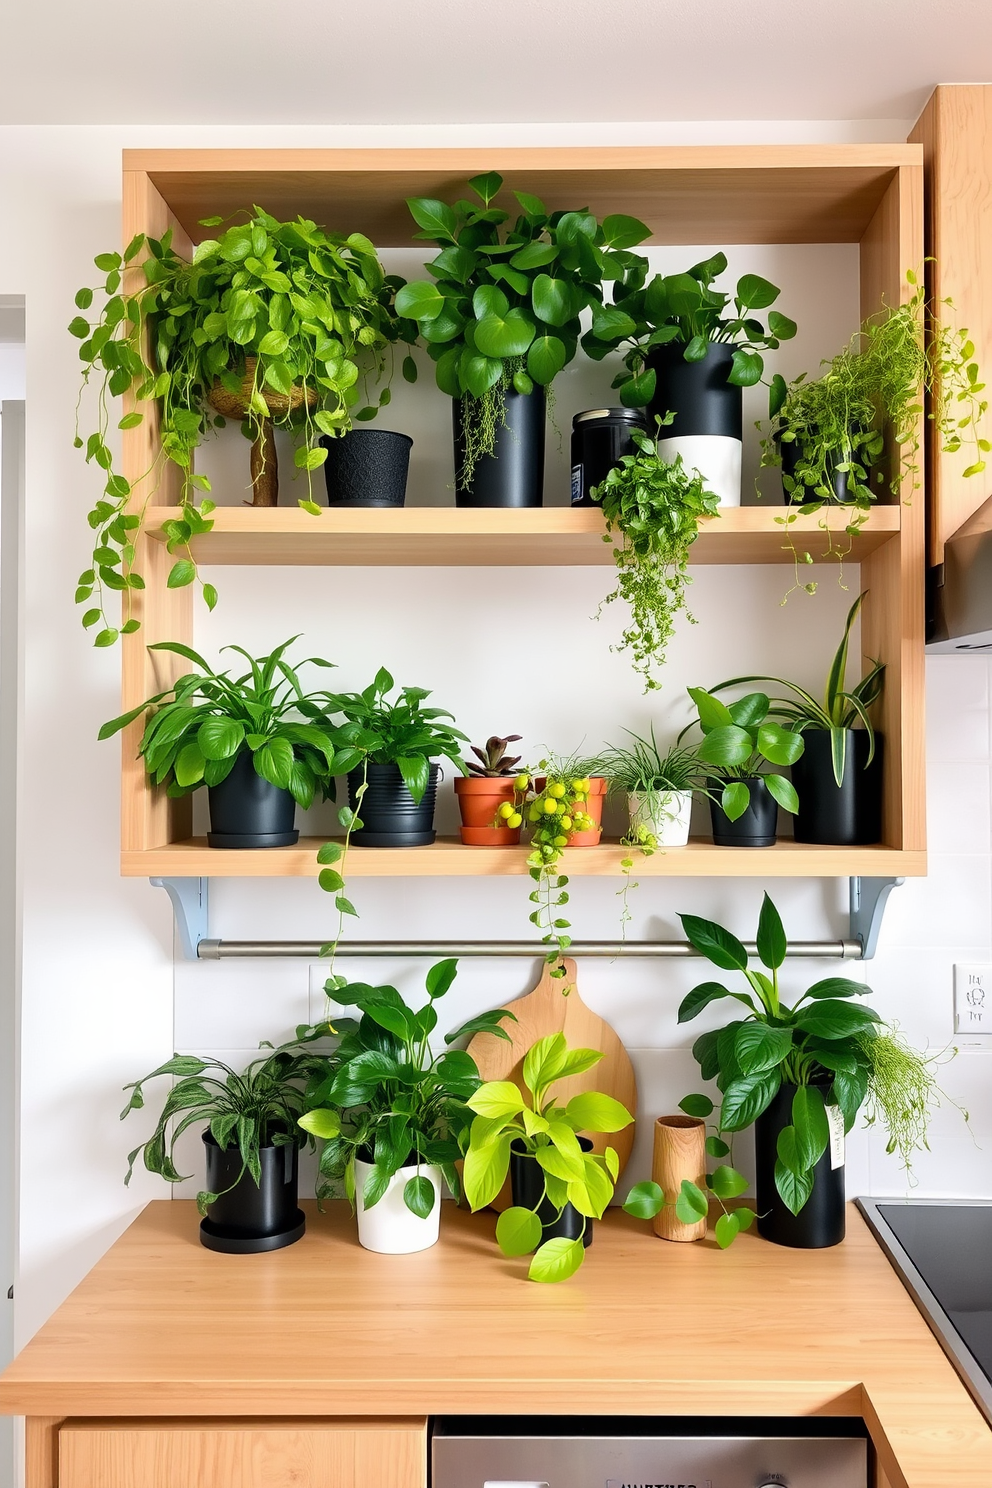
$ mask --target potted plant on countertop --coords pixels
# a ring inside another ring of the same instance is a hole
[[[482,205],[460,199],[452,206],[434,199],[414,198],[407,201],[422,240],[435,243],[441,252],[426,266],[433,279],[407,283],[397,295],[396,310],[416,323],[434,363],[438,387],[453,399],[456,503],[460,506],[540,506],[542,502],[546,391],[577,352],[581,314],[589,309],[603,336],[615,327],[618,312],[602,307],[602,281],[621,278],[637,260],[628,250],[648,237],[650,229],[634,218],[613,214],[601,224],[587,211],[548,211],[539,199],[522,191],[514,193],[521,212],[509,228],[510,213],[493,204],[504,183],[498,172],[487,172],[467,183]]]
[[[697,470],[688,471],[677,453],[671,461],[662,456],[658,439],[634,429],[631,434],[637,453],[624,455],[592,494],[601,506],[607,526],[604,542],[614,543],[613,555],[617,570],[617,587],[607,596],[604,605],[621,598],[630,608],[630,620],[618,649],[631,651],[633,668],[643,676],[646,691],[660,687],[654,673],[662,666],[677,615],[685,609],[685,590],[691,579],[687,571],[689,552],[697,536],[700,519],[718,514],[718,497],[706,488]],[[687,609],[687,620],[696,623]]]
[[[334,990],[334,1002],[360,1011],[360,1019],[337,1018],[300,1032],[310,1037],[339,1034],[334,1068],[311,1092],[308,1110],[298,1118],[301,1129],[322,1141],[317,1190],[318,1200],[331,1196],[341,1183],[357,1212],[359,1241],[366,1249],[394,1255],[427,1249],[439,1239],[441,1178],[457,1199],[462,1191],[457,1168],[473,1115],[467,1103],[482,1084],[474,1061],[466,1052],[449,1048],[435,1056],[429,1041],[437,1025],[437,1001],[448,991],[457,973],[457,961],[445,960],[432,967],[426,977],[427,1002],[418,1010],[411,1009],[394,987],[349,983]],[[444,1038],[446,1045],[465,1034],[484,1031],[508,1038],[500,1023],[513,1012],[497,1010],[480,1014]]]
[[[596,772],[607,778],[609,794],[624,794],[630,822],[629,845],[638,845],[638,833],[648,834],[652,849],[684,847],[688,842],[693,792],[703,785],[703,772],[697,750],[673,745],[663,753],[657,741],[652,722],[648,739],[625,729],[631,742],[623,746],[607,745],[592,763]]]
[[[672,460],[679,453],[689,468],[695,468],[722,505],[739,506],[742,438],[742,389],[760,382],[764,371],[763,352],[796,335],[796,324],[777,310],[769,309],[766,328],[753,314],[773,305],[781,291],[758,274],[745,274],[738,280],[732,314],[724,315],[731,296],[712,287],[713,281],[727,270],[727,258],[721,252],[681,273],[647,279],[648,263],[641,257],[615,288],[610,329],[596,321],[582,339],[583,349],[596,360],[625,344],[624,368],[614,380],[623,405],[646,408],[652,417],[674,416],[669,431],[659,443],[659,455]]]
[[[233,416],[252,443],[253,505],[275,505],[278,493],[274,425],[301,434],[295,465],[309,473],[326,459],[318,436],[337,436],[349,427],[364,365],[382,374],[386,346],[407,334],[391,308],[399,280],[385,276],[373,244],[361,234],[333,235],[303,217],[284,223],[256,207],[250,219],[198,244],[190,264],[173,248],[170,230],[157,240],[138,233],[123,253],[99,254],[94,261],[103,278],[99,286],[80,288],[70,332],[79,339],[84,393],[93,380],[98,388],[96,427],[84,441],[77,428],[76,443],[105,474],[105,490],[88,515],[95,537],[92,566],[79,576],[76,600],[90,605],[82,618],[85,627],[99,626],[95,644],[107,645],[139,627],[128,601],[144,582],[134,568],[135,540],[147,513],[148,497],[116,470],[109,442],[112,399],[131,399],[117,428],[132,429],[146,417],[135,404],[157,400],[160,412],[161,451],[141,480],[161,478],[161,461],[172,462],[181,471],[180,516],[165,527],[169,550],[177,558],[167,582],[178,588],[198,578],[189,540],[211,528],[212,503],[196,495],[210,490],[208,478],[193,473],[193,453],[204,437]],[[123,618],[118,630],[105,614],[105,589],[122,592]],[[212,585],[202,585],[209,607],[217,601]],[[200,226],[217,227],[223,219],[209,218]],[[318,512],[308,488],[307,510]]]
[[[186,1181],[174,1164],[175,1144],[186,1129],[201,1122],[206,1159],[206,1188],[197,1195],[201,1243],[212,1250],[245,1254],[279,1249],[302,1238],[306,1218],[298,1206],[298,1155],[301,1142],[296,1123],[306,1108],[306,1088],[324,1083],[332,1068],[333,1058],[312,1051],[285,1047],[276,1049],[237,1071],[217,1059],[177,1054],[142,1079],[124,1088],[132,1093],[120,1119],[144,1107],[146,1082],[164,1075],[175,1081],[168,1093],[152,1136],[129,1154],[125,1184],[129,1184],[135,1160],[141,1153],[146,1168],[171,1183]]]
[[[771,682],[788,689],[792,697],[772,698],[768,716],[785,721],[792,733],[802,735],[804,751],[792,764],[792,779],[798,798],[794,824],[795,840],[810,844],[855,845],[879,842],[882,830],[882,787],[883,737],[874,730],[869,712],[883,690],[884,665],[876,660],[862,679],[849,691],[846,687],[846,673],[851,630],[867,595],[862,593],[849,610],[842,639],[828,672],[822,704],[797,684],[774,677],[750,676],[736,678],[712,688],[711,693],[756,682]]]
[[[158,642],[147,649],[175,654],[193,663],[198,670],[182,674],[171,687],[102,726],[98,737],[105,740],[143,715],[149,714],[138,751],[153,782],[177,798],[207,786],[211,825],[207,845],[217,849],[267,848],[293,845],[299,838],[294,823],[296,805],[309,807],[318,791],[324,799],[331,794],[334,775],[351,769],[362,756],[322,714],[323,693],[306,693],[299,678],[298,669],[307,664],[327,668],[334,664],[314,656],[292,667],[284,653],[299,638],[294,636],[257,660],[237,644],[221,648],[246,658],[250,670],[233,678],[228,671],[215,671],[199,653],[179,642]]]
[[[491,736],[483,747],[470,746],[475,759],[466,761],[467,775],[455,779],[454,787],[462,818],[460,833],[462,843],[473,846],[505,846],[519,843],[523,817],[515,797],[529,785],[529,774],[518,771],[521,756],[512,757],[506,752],[509,745],[520,740],[522,736],[512,734],[505,737]]]
[[[467,1101],[475,1116],[469,1131],[463,1174],[466,1198],[473,1212],[490,1205],[510,1175],[513,1204],[497,1220],[496,1238],[508,1258],[533,1253],[527,1274],[532,1281],[563,1282],[577,1270],[592,1239],[592,1220],[601,1218],[612,1197],[619,1167],[616,1151],[609,1146],[602,1155],[591,1152],[592,1142],[580,1132],[610,1133],[622,1130],[634,1119],[618,1100],[601,1092],[581,1092],[562,1106],[550,1092],[557,1081],[590,1069],[603,1058],[601,1050],[568,1048],[562,1032],[537,1040],[523,1060],[524,1094],[513,1081],[492,1081],[480,1086]]]
[[[740,847],[768,847],[776,843],[777,805],[794,815],[799,803],[794,785],[781,774],[766,771],[766,765],[791,766],[804,752],[803,736],[783,727],[770,717],[770,699],[763,693],[751,693],[728,706],[703,688],[687,688],[699,714],[696,721],[704,737],[696,749],[699,761],[710,767],[709,794],[714,844],[721,846]],[[680,733],[680,741],[693,723]]]

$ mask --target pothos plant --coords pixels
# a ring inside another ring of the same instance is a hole
[[[124,251],[98,254],[94,261],[102,279],[77,291],[70,333],[79,339],[83,394],[95,383],[96,424],[86,436],[77,428],[75,443],[105,475],[104,493],[87,515],[95,540],[91,566],[80,575],[75,600],[87,606],[82,625],[98,628],[94,644],[105,647],[139,627],[129,601],[145,583],[134,567],[136,538],[165,461],[181,471],[180,516],[166,525],[169,551],[176,557],[167,581],[171,588],[184,587],[198,578],[189,541],[212,526],[209,479],[193,472],[193,454],[203,437],[226,422],[209,401],[216,386],[246,399],[242,433],[258,439],[262,421],[271,419],[301,435],[294,463],[308,474],[307,510],[319,511],[309,494],[309,474],[327,458],[318,437],[340,434],[349,428],[365,361],[381,373],[386,345],[406,333],[391,307],[399,280],[385,276],[373,244],[361,234],[332,235],[304,217],[285,224],[256,207],[250,219],[196,245],[191,263],[175,250],[170,229],[159,239],[138,233]],[[133,429],[147,417],[138,404],[158,402],[161,445],[149,468],[130,481],[115,467],[110,428]],[[113,625],[104,610],[106,589],[122,593],[122,623]],[[203,597],[212,609],[217,598],[213,585],[202,583]],[[113,399],[128,399],[124,415],[114,421]],[[222,224],[216,216],[200,223],[208,229]],[[358,411],[359,419],[375,414],[371,406]],[[389,401],[387,386],[378,403]]]
[[[773,798],[784,810],[794,815],[798,809],[798,797],[792,782],[776,771],[766,772],[766,765],[790,766],[802,755],[805,746],[801,734],[784,727],[769,717],[771,706],[769,697],[762,693],[749,693],[728,706],[703,688],[687,688],[688,694],[697,707],[697,723],[704,737],[696,750],[698,761],[709,767],[714,782],[723,782],[720,795],[721,808],[730,821],[737,821],[750,806],[750,782],[761,779]],[[694,724],[689,724],[679,737],[679,741]]]
[[[478,458],[493,453],[496,430],[505,420],[505,395],[509,388],[527,395],[537,386],[548,387],[576,354],[583,312],[590,311],[601,336],[612,334],[619,324],[617,311],[603,305],[602,281],[621,280],[639,260],[628,249],[649,237],[650,229],[633,217],[615,213],[601,223],[586,210],[549,212],[541,200],[525,192],[513,193],[521,211],[510,227],[511,213],[493,204],[504,183],[497,171],[470,179],[468,185],[481,204],[459,199],[453,206],[430,198],[407,200],[421,240],[435,243],[442,251],[426,266],[433,279],[409,282],[396,295],[396,312],[414,321],[434,363],[438,388],[462,402],[465,451],[459,482],[470,484]]]
[[[613,551],[618,583],[602,604],[621,599],[630,607],[630,622],[617,649],[631,651],[634,669],[643,676],[646,692],[661,687],[654,673],[662,666],[677,615],[685,608],[685,589],[692,580],[688,572],[688,553],[697,536],[700,518],[718,514],[719,497],[706,489],[698,470],[687,471],[679,454],[670,462],[659,456],[657,439],[635,430],[632,435],[638,453],[624,456],[590,495],[601,504],[607,528],[603,541],[616,544]],[[686,610],[686,618],[694,624],[694,617]]]

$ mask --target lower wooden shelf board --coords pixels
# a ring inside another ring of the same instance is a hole
[[[809,846],[786,839],[767,849],[718,848],[710,840],[692,839],[686,848],[664,850],[646,858],[610,840],[592,848],[577,848],[563,853],[561,872],[577,876],[622,876],[621,860],[633,856],[632,877],[785,877],[926,876],[926,852],[878,846],[856,847]],[[316,877],[316,852],[324,838],[302,838],[295,847],[258,850],[220,850],[207,847],[205,838],[194,838],[154,849],[122,852],[121,871],[124,876],[217,877]],[[372,877],[520,876],[526,874],[528,847],[482,848],[465,846],[455,838],[439,838],[433,845],[417,848],[350,848],[346,870],[347,878]]]

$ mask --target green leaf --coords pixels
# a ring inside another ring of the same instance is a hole
[[[721,797],[721,808],[730,821],[735,821],[741,818],[747,810],[750,803],[750,790],[747,784],[741,781],[732,781],[724,786]]]
[[[720,1138],[716,1136],[708,1136],[705,1141],[705,1150],[708,1156],[718,1158],[729,1155],[730,1151],[729,1145]]]
[[[797,1151],[796,1134],[794,1127],[790,1125],[782,1128],[778,1134],[776,1148],[778,1158],[787,1169],[796,1176],[803,1176],[808,1169],[801,1162]]]
[[[597,1133],[610,1133],[622,1130],[632,1123],[633,1118],[621,1102],[604,1093],[591,1091],[578,1094],[570,1099],[565,1108],[567,1120],[578,1130],[585,1130]]]
[[[471,178],[468,183],[470,187],[483,201],[487,208],[503,186],[503,178],[497,171],[490,171]]]
[[[721,1107],[720,1130],[732,1132],[744,1129],[751,1125],[768,1106],[780,1087],[781,1079],[778,1070],[773,1070],[767,1074],[758,1077],[742,1078],[731,1081],[725,1090]]]
[[[602,221],[602,229],[604,237],[604,246],[614,251],[634,247],[646,240],[651,234],[651,229],[634,217],[622,214],[610,214]]]
[[[557,327],[565,325],[576,313],[578,308],[571,285],[567,280],[554,278],[547,274],[540,274],[534,280],[531,292],[531,300],[535,314],[547,324]]]
[[[503,319],[493,313],[478,321],[475,327],[475,347],[485,356],[502,358],[522,355],[534,341],[535,330],[532,322],[524,310],[514,309],[508,311]]]
[[[765,891],[759,917],[756,941],[756,946],[759,957],[764,965],[772,971],[783,964],[787,950],[787,941],[780,916],[769,896]]]
[[[746,1192],[749,1185],[749,1180],[736,1170],[727,1165],[719,1165],[709,1178],[709,1186],[716,1197],[724,1201],[735,1198]]]
[[[690,1021],[712,1002],[724,998],[736,996],[732,992],[721,984],[714,982],[704,982],[693,988],[685,997],[679,1007],[677,1021],[683,1023]]]
[[[403,317],[419,321],[433,321],[446,306],[446,300],[435,284],[427,281],[414,281],[403,286],[397,293],[395,303],[397,314]]]
[[[877,1014],[870,1008],[835,999],[823,999],[801,1009],[795,1016],[795,1025],[807,1033],[826,1040],[846,1038],[865,1031],[879,1021]]]
[[[723,1214],[717,1219],[715,1227],[715,1236],[718,1246],[722,1249],[726,1249],[733,1241],[741,1230],[740,1221],[736,1212],[732,1211]]]
[[[620,387],[620,401],[623,406],[633,408],[645,407],[650,403],[655,394],[657,382],[657,374],[655,368],[645,368],[643,371],[623,382]]]
[[[524,246],[509,260],[511,267],[521,270],[529,270],[551,264],[558,256],[558,248],[554,243],[532,242]]]
[[[576,1272],[582,1263],[584,1256],[582,1240],[570,1240],[563,1237],[556,1237],[547,1241],[538,1249],[531,1262],[528,1273],[530,1280],[546,1283],[563,1282]]]
[[[791,814],[795,814],[798,810],[798,796],[792,783],[778,774],[768,774],[763,777],[767,789],[779,806]]]
[[[509,302],[504,292],[495,285],[482,285],[475,290],[472,299],[472,310],[476,320],[480,321],[489,316],[500,318],[504,317],[509,309]]]
[[[426,989],[430,998],[434,1000],[444,995],[450,988],[457,974],[458,964],[456,958],[449,958],[438,963],[429,969],[426,978]]]
[[[244,726],[238,720],[226,717],[213,717],[205,720],[197,732],[197,742],[205,760],[226,760],[236,754],[244,739]]]
[[[497,383],[502,375],[503,365],[500,360],[488,358],[480,354],[462,355],[459,365],[461,377],[466,389],[474,398],[481,399],[489,389]]]
[[[656,1182],[645,1181],[633,1186],[622,1206],[624,1211],[639,1219],[650,1220],[658,1214],[664,1205],[664,1192]]]
[[[704,763],[724,768],[738,768],[746,764],[754,751],[754,744],[751,733],[746,729],[733,724],[711,728],[705,735],[697,751],[699,759]]]
[[[541,1222],[536,1213],[523,1207],[510,1207],[503,1211],[498,1218],[496,1228],[496,1239],[504,1255],[511,1258],[534,1252],[540,1244],[543,1232]]]
[[[532,342],[527,353],[527,370],[534,382],[541,386],[549,386],[568,360],[565,344],[558,338],[550,335],[538,335]]]
[[[317,864],[328,865],[335,863],[341,858],[343,850],[340,844],[336,842],[325,842],[318,850],[316,857]]]
[[[736,297],[742,309],[760,309],[769,307],[779,296],[780,290],[761,276],[754,274],[747,274],[739,278]]]
[[[322,1140],[330,1140],[338,1136],[341,1130],[340,1114],[335,1110],[327,1109],[314,1109],[299,1118],[298,1125],[312,1135]]]
[[[407,205],[414,220],[421,229],[431,237],[453,241],[458,224],[456,214],[452,208],[439,200],[426,198],[407,198]]]
[[[731,370],[727,378],[728,383],[734,386],[745,387],[754,386],[760,381],[763,369],[763,361],[760,355],[756,352],[737,347],[733,354]]]
[[[764,723],[758,728],[757,741],[758,750],[769,762],[780,765],[793,765],[803,752],[804,744],[802,736],[775,723]]]
[[[167,587],[173,589],[184,587],[192,583],[196,575],[196,566],[190,559],[182,559],[173,564],[167,579]]]
[[[847,998],[866,995],[870,994],[872,989],[866,985],[847,978],[839,977],[828,977],[814,984],[806,991],[805,996],[816,1000],[838,998]]]
[[[699,1186],[687,1179],[683,1179],[675,1206],[676,1216],[681,1224],[694,1225],[707,1218],[709,1206],[708,1197]]]
[[[74,317],[68,327],[69,333],[75,337],[82,340],[88,336],[90,331],[90,324],[82,317]]]
[[[425,1175],[419,1174],[410,1178],[404,1186],[403,1195],[407,1209],[419,1218],[426,1219],[431,1213],[438,1198],[434,1186]]]
[[[491,1081],[484,1084],[474,1093],[467,1103],[477,1115],[489,1118],[503,1118],[515,1116],[523,1109],[525,1103],[522,1094],[516,1085],[509,1081]]]
[[[173,768],[177,784],[183,787],[196,786],[203,778],[205,761],[197,743],[192,741],[183,746],[177,757]]]
[[[567,1050],[566,1040],[563,1033],[555,1033],[537,1040],[528,1051],[524,1058],[522,1072],[525,1085],[532,1093],[551,1084],[560,1074]]]
[[[292,746],[287,739],[277,737],[269,740],[254,752],[253,759],[256,773],[280,789],[289,789],[293,774],[294,756]]]
[[[686,936],[695,949],[721,969],[744,971],[748,963],[747,952],[742,944],[733,934],[717,924],[690,914],[680,914],[679,918]]]
[[[345,880],[339,872],[331,868],[324,868],[318,875],[318,885],[324,892],[336,894],[344,888]]]
[[[811,1170],[826,1150],[829,1140],[829,1129],[822,1092],[818,1087],[799,1085],[795,1092],[792,1105],[792,1124],[795,1131],[796,1154],[802,1170]]]
[[[774,1176],[777,1190],[790,1212],[796,1215],[802,1210],[809,1198],[813,1185],[813,1175],[809,1173],[802,1176],[792,1173],[780,1159],[775,1165]]]
[[[699,1119],[705,1119],[713,1113],[714,1103],[708,1096],[701,1094],[691,1094],[679,1102],[679,1109],[691,1117]]]
[[[743,1074],[748,1077],[762,1074],[780,1064],[788,1055],[792,1047],[792,1032],[790,1028],[771,1025],[760,1021],[747,1021],[738,1029],[734,1039],[734,1055]]]
[[[491,1141],[477,1146],[472,1139],[465,1156],[463,1174],[463,1182],[466,1199],[473,1212],[490,1205],[499,1193],[507,1177],[511,1139],[509,1134],[504,1134]]]

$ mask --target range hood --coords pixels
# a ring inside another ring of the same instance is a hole
[[[991,496],[946,542],[943,563],[930,571],[928,602],[927,652],[939,654],[992,654],[992,500]]]

